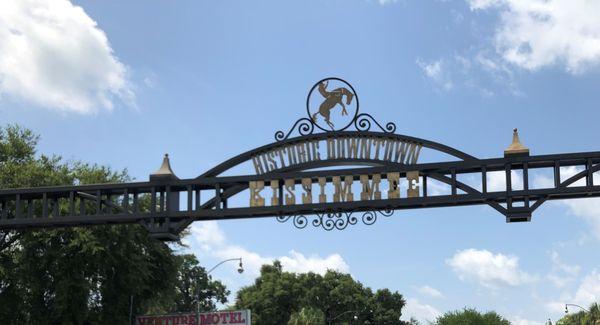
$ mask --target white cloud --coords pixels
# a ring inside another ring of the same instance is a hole
[[[441,315],[441,314],[437,309],[430,305],[426,304],[421,304],[418,299],[408,298],[406,304],[402,311],[402,319],[407,321],[411,318],[415,318],[422,324],[428,324],[428,322],[431,322]]]
[[[577,73],[582,71],[588,66],[598,64],[600,60],[600,1],[578,0],[565,1],[555,0],[467,0],[472,10],[497,10],[500,14],[500,23],[495,32],[494,42],[496,52],[507,62],[528,70],[537,70],[547,66],[564,65],[569,72]]]
[[[576,293],[574,299],[575,303],[577,303],[583,306],[587,306],[592,303],[600,301],[600,273],[598,273],[596,269],[592,272],[583,279],[581,284]]]
[[[568,303],[576,304],[585,307],[589,306],[592,303],[600,301],[600,274],[597,270],[593,270],[592,272],[583,278],[577,290],[574,295],[563,295],[559,301],[552,301],[547,303],[546,306],[548,310],[558,313],[564,311],[565,304]]]
[[[518,261],[518,257],[510,255],[494,254],[486,250],[467,249],[458,252],[451,258],[446,261],[452,268],[462,281],[474,281],[485,287],[493,289],[509,286],[517,286],[535,281],[536,277],[529,274],[519,269]]]
[[[561,202],[568,206],[570,212],[586,221],[592,228],[591,229],[592,233],[598,238],[600,239],[600,198],[587,198],[585,199],[573,199],[566,201]]]
[[[423,286],[415,288],[419,293],[435,298],[443,298],[443,294],[438,290],[427,285],[426,285],[424,286]]]
[[[117,98],[130,105],[135,105],[135,96],[127,79],[127,68],[115,56],[106,35],[81,7],[74,5],[67,0],[2,0],[0,4],[0,69],[0,93],[30,103],[67,112],[92,113],[102,109],[113,109],[113,99]]]
[[[581,267],[578,265],[570,265],[563,263],[560,259],[559,254],[555,251],[554,250],[551,254],[551,258],[554,266],[555,268],[564,272],[569,275],[576,276],[580,271]]]
[[[432,81],[439,88],[446,91],[461,89],[473,90],[479,93],[483,97],[493,97],[496,93],[492,89],[496,88],[505,90],[514,95],[521,95],[521,93],[516,85],[513,72],[506,63],[496,61],[493,55],[486,54],[481,52],[464,55],[455,55],[449,58],[442,58],[430,61],[426,61],[420,58],[416,59],[416,64],[420,67],[425,77]]]
[[[554,187],[554,180],[552,175],[536,175],[533,180],[534,187],[539,188],[550,188]],[[569,166],[565,167],[561,167],[560,169],[561,183],[584,170],[583,168],[578,166]],[[585,177],[576,181],[568,186],[585,186]],[[594,176],[594,181],[600,180],[595,174]]]
[[[469,0],[471,10],[479,9],[483,9],[499,5],[502,0]]]
[[[321,259],[318,255],[312,255],[307,257],[300,253],[293,250],[289,252],[289,256],[282,256],[278,258],[280,260],[284,269],[291,272],[302,273],[313,272],[323,274],[329,269],[345,272],[349,272],[349,267],[339,254],[333,254]]]
[[[446,69],[445,64],[443,60],[439,60],[430,62],[426,62],[419,58],[418,58],[416,62],[417,64],[422,70],[425,76],[431,80],[443,89],[445,90],[449,90],[453,88],[453,83],[450,77],[449,73]]]
[[[491,192],[496,191],[506,191],[507,187],[506,186],[506,171],[497,171],[495,172],[487,172],[487,190]],[[521,190],[523,187],[523,179],[520,174],[513,170],[511,173],[511,188],[514,190]]]
[[[306,256],[292,249],[287,255],[275,257],[271,256],[264,256],[240,246],[230,243],[216,221],[205,221],[194,223],[191,228],[191,235],[185,239],[185,244],[198,249],[195,253],[219,259],[225,259],[238,257],[242,257],[245,271],[252,277],[258,276],[262,265],[271,263],[276,259],[280,261],[284,270],[287,271],[301,273],[312,272],[323,274],[329,269],[347,273],[349,271],[349,267],[340,254],[332,254],[323,258],[317,255]]]
[[[197,240],[203,250],[209,250],[213,247],[222,247],[225,243],[225,235],[222,231],[218,225],[217,221],[207,221],[209,222],[194,223],[191,228],[191,237]],[[187,236],[185,239],[187,240]]]
[[[579,273],[581,268],[579,265],[569,265],[563,262],[560,258],[558,252],[554,251],[551,252],[552,268],[550,272],[547,277],[555,286],[561,288],[574,281]]]
[[[543,325],[546,323],[542,322],[534,321],[520,317],[521,316],[516,316],[511,319],[511,323],[514,325]]]
[[[571,199],[562,201],[558,201],[569,209],[569,212],[587,222],[591,227],[591,231],[596,237],[600,239],[600,198],[585,198],[581,199]],[[554,186],[554,181],[552,177],[548,175],[540,175],[533,178],[534,187],[541,188],[550,188]],[[583,167],[573,166],[561,167],[560,172],[562,182],[569,178],[582,171]],[[569,186],[585,186],[585,177],[575,182]],[[594,173],[593,178],[594,184],[600,184],[600,176],[598,173]]]

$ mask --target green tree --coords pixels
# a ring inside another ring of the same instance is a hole
[[[437,318],[434,324],[437,325],[510,325],[510,322],[494,312],[488,312],[484,314],[479,312],[474,309],[466,309],[459,311],[454,311],[448,312],[441,316]]]
[[[593,303],[588,307],[587,311],[580,311],[576,313],[571,313],[565,316],[557,321],[556,325],[600,325],[600,305],[597,303]]]
[[[134,313],[159,313],[176,311],[179,307],[188,308],[180,289],[186,286],[179,282],[200,272],[196,261],[189,261],[189,257],[175,255],[170,247],[149,237],[147,231],[139,225],[120,225],[40,230],[0,231],[0,320],[12,324],[97,324],[101,323],[118,324],[128,324],[130,297],[134,299]],[[75,162],[65,164],[59,156],[35,155],[38,138],[32,131],[15,126],[0,127],[0,189],[12,188],[130,181],[126,171],[116,172],[106,167]],[[223,303],[226,292],[221,283],[214,283],[205,277],[198,283],[212,289],[203,296],[203,308],[215,308],[209,301],[214,298]]]
[[[289,272],[284,272],[280,263],[276,261],[271,265],[263,265],[260,276],[256,279],[254,284],[238,291],[235,306],[241,309],[251,309],[253,314],[252,321],[256,324],[286,324],[295,315],[301,312],[303,308],[319,310],[323,313],[326,322],[337,324],[403,324],[399,319],[405,302],[399,293],[393,293],[386,289],[378,290],[374,295],[371,289],[367,288],[347,274],[333,271],[329,271],[323,276],[313,273],[298,274]]]
[[[585,315],[586,314],[582,311],[579,312],[570,314],[563,317],[556,322],[556,325],[585,325],[584,319]]]
[[[588,317],[587,321],[592,324],[595,325],[600,325],[600,306],[598,303],[594,303],[589,306],[588,310],[589,310],[587,317]]]
[[[356,315],[362,320],[372,319],[372,307],[370,303],[373,294],[370,288],[364,288],[360,282],[356,281],[348,274],[332,271],[328,271],[322,278],[320,287],[325,290],[323,296],[315,301],[321,301],[321,307],[325,313],[327,320],[334,320],[338,323],[345,322],[350,322]]]
[[[261,274],[255,281],[254,285],[243,288],[237,293],[236,308],[252,310],[252,322],[255,324],[286,324],[292,313],[298,311],[301,307],[298,303],[299,299],[303,294],[304,288],[301,287],[296,275],[292,273],[283,272],[280,262],[276,261],[273,265],[263,265],[261,269]]]
[[[207,273],[205,268],[199,265],[198,261],[194,255],[190,254],[176,256],[178,273],[177,274],[175,304],[172,309],[183,312],[196,310],[196,302],[199,298],[201,311],[211,311],[216,309],[216,302],[223,304],[227,302],[227,297],[231,292],[219,281],[213,281]]]
[[[295,313],[291,315],[290,319],[287,324],[290,325],[322,325],[326,323],[325,316],[321,310],[315,308],[309,307],[303,307],[300,311]]]
[[[385,289],[381,289],[376,292],[371,299],[370,305],[372,306],[373,313],[373,324],[398,324],[398,321],[401,316],[401,309],[396,306],[404,306],[405,302],[401,294],[397,292],[392,292],[386,288]]]

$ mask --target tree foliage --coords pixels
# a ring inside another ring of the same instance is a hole
[[[129,322],[130,300],[133,296],[133,309],[136,314],[181,311],[189,311],[192,304],[192,291],[200,285],[208,289],[203,292],[201,305],[205,309],[214,309],[214,301],[225,302],[228,293],[222,284],[210,280],[195,258],[187,255],[175,255],[170,247],[149,237],[147,231],[138,225],[120,225],[80,228],[10,231],[0,231],[0,321],[16,324],[124,324]],[[38,138],[32,131],[15,126],[0,127],[0,188],[12,188],[130,181],[126,171],[116,172],[106,167],[76,162],[66,163],[58,156],[35,155]],[[202,280],[198,283],[190,284],[197,278]]]
[[[370,288],[364,286],[349,275],[333,271],[329,271],[323,276],[313,273],[307,273],[299,274],[283,271],[280,263],[276,261],[271,265],[264,265],[261,269],[261,273],[253,285],[241,289],[237,294],[235,307],[242,309],[251,309],[253,314],[252,321],[256,324],[284,324],[297,319],[304,313],[311,311],[320,311],[324,316],[325,321],[330,321],[335,324],[344,324],[352,321],[359,324],[403,324],[399,319],[401,315],[401,310],[405,304],[403,297],[398,292],[393,293],[387,289],[377,290],[374,294]],[[359,319],[354,320],[355,316]]]
[[[324,313],[320,310],[315,308],[309,307],[304,307],[298,312],[292,314],[287,324],[290,325],[308,325],[325,324],[325,317]]]
[[[201,266],[195,256],[190,254],[176,256],[177,268],[176,291],[173,305],[171,310],[184,311],[191,311],[196,309],[196,302],[199,301],[200,311],[211,311],[216,309],[216,303],[226,304],[227,300],[227,296],[231,293],[220,281],[213,281],[207,273],[205,268]]]
[[[434,324],[437,325],[509,325],[512,324],[501,316],[494,312],[488,312],[483,314],[474,309],[466,309],[459,311],[454,311],[448,312],[441,316],[437,318]]]

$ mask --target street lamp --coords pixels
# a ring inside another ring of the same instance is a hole
[[[328,324],[332,324],[332,321],[348,313],[356,313],[359,311],[351,310],[349,311],[347,311],[340,314],[335,317],[331,318],[328,319]],[[354,320],[358,320],[358,316],[356,315],[354,315],[353,318]]]
[[[233,258],[224,260],[220,262],[209,270],[208,272],[207,270],[207,275],[209,274],[215,269],[226,262],[233,261],[239,261],[238,273],[242,274],[244,270],[243,268],[242,259],[241,257],[239,258]]]
[[[565,304],[565,313],[566,315],[569,311],[568,310],[568,306],[574,306],[579,308],[585,311],[585,312],[589,312],[588,310],[581,306],[576,304]]]
[[[354,317],[353,315],[353,320],[357,320],[360,318],[356,314],[360,312],[361,311],[355,310],[351,310],[344,312],[332,318],[327,318],[328,324],[332,324],[333,320],[334,320],[348,313],[355,313]],[[371,310],[369,310],[370,313],[374,312]],[[364,308],[363,311],[365,310]]]
[[[233,258],[224,260],[220,262],[213,267],[208,271],[206,273],[207,276],[218,267],[223,264],[230,261],[239,261],[239,266],[237,270],[240,274],[244,272],[242,260],[241,256],[240,258]],[[196,318],[198,325],[199,323],[200,303],[200,286],[198,285],[197,293],[196,298]]]

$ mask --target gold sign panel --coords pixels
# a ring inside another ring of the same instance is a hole
[[[324,160],[370,160],[402,164],[408,165],[417,163],[423,144],[395,139],[363,135],[353,135],[355,136],[333,137],[322,140],[311,140],[298,143],[282,145],[268,151],[257,154],[252,157],[252,163],[256,173],[260,175],[280,169],[307,163]]]
[[[385,191],[388,200],[401,198],[400,184],[401,180],[399,172],[382,174],[360,175],[358,179],[361,189],[357,196],[353,191],[354,176],[332,176],[329,182],[326,177],[294,179],[284,179],[283,184],[283,205],[310,204],[315,203],[313,199],[313,189],[318,193],[318,203],[352,202],[356,199],[363,201],[384,199],[382,192],[382,182],[386,185],[387,191]],[[265,191],[265,181],[250,181],[249,186],[251,207],[265,207],[266,197],[270,194]],[[405,197],[410,198],[420,197],[420,179],[418,171],[408,171],[406,175],[407,188]],[[279,190],[280,180],[270,180],[268,185],[271,189],[270,198],[271,207],[280,205]],[[328,183],[334,189],[328,196],[325,190]],[[381,181],[385,178],[385,182]]]

